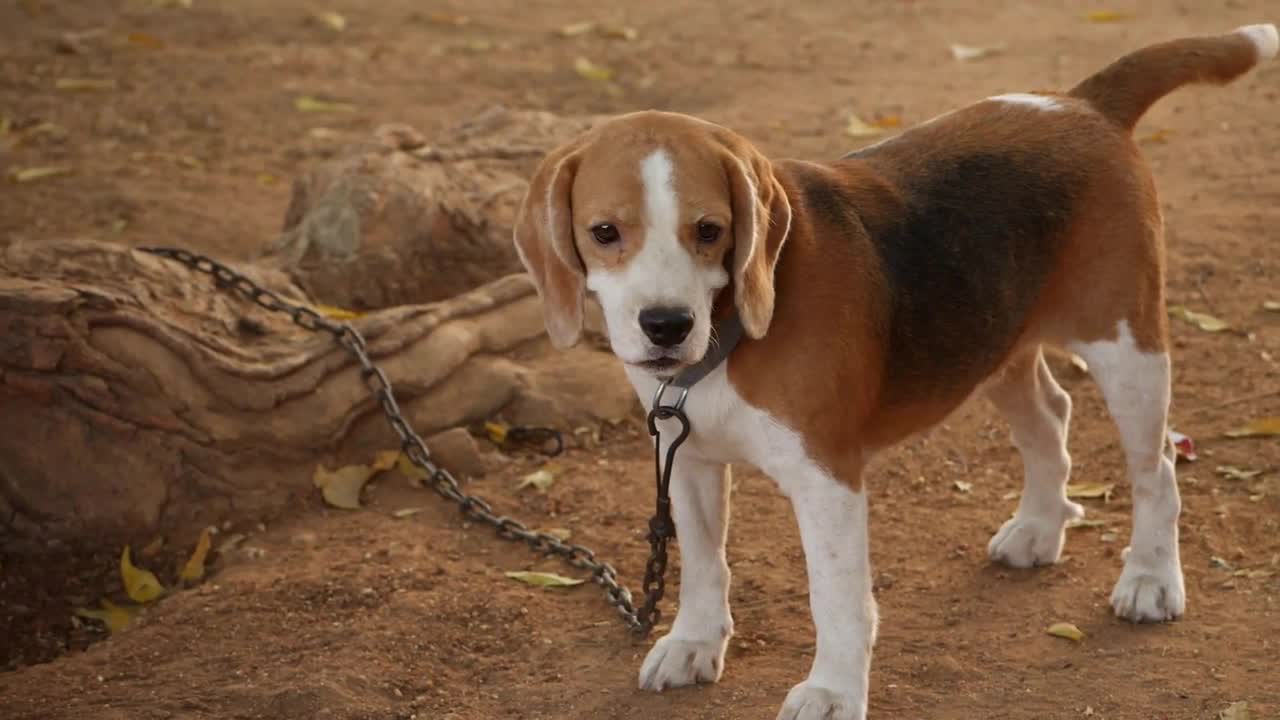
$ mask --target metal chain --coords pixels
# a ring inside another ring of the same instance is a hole
[[[667,558],[667,542],[676,537],[676,528],[672,515],[669,494],[671,475],[677,450],[689,435],[691,425],[683,410],[689,392],[687,387],[681,388],[681,393],[674,405],[663,405],[662,400],[670,381],[664,381],[657,388],[651,410],[647,418],[649,434],[654,438],[655,456],[656,505],[654,515],[650,518],[648,539],[651,551],[646,567],[643,583],[644,602],[639,611],[639,616],[652,627],[658,623],[661,614],[658,605],[664,595]],[[681,425],[679,431],[666,450],[666,463],[662,462],[662,445],[657,420],[674,419]]]
[[[412,463],[426,473],[430,487],[442,496],[456,503],[466,517],[490,526],[504,539],[524,542],[537,551],[559,556],[571,566],[591,572],[593,581],[604,588],[610,605],[616,608],[624,623],[639,636],[646,636],[657,620],[656,601],[663,594],[660,580],[655,599],[640,611],[635,608],[631,592],[618,581],[616,571],[609,563],[598,560],[593,551],[579,544],[567,543],[548,533],[529,529],[524,523],[509,517],[496,514],[490,504],[481,498],[465,493],[449,471],[435,464],[425,443],[404,418],[397,404],[389,379],[370,359],[364,338],[350,324],[332,321],[310,308],[291,303],[270,290],[261,287],[245,276],[206,256],[175,248],[143,247],[138,250],[176,261],[195,271],[212,276],[222,288],[229,288],[267,310],[288,314],[295,324],[310,331],[329,333],[348,351],[361,367],[362,376],[392,429],[401,440],[401,450]],[[661,544],[661,559],[650,558],[649,565],[665,569],[665,538]],[[647,589],[651,581],[647,570],[645,584]],[[651,520],[651,529],[659,519]],[[670,524],[669,506],[666,521]],[[659,554],[655,545],[653,555]]]

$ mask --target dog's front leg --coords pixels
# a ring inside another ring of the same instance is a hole
[[[876,633],[877,611],[872,593],[868,541],[868,511],[865,491],[854,491],[817,467],[792,473],[780,484],[791,498],[801,535],[809,579],[811,612],[817,635],[815,656],[808,678],[790,691],[778,716],[778,720],[863,720],[866,715],[870,659]]]
[[[675,462],[670,491],[678,535],[681,563],[679,609],[669,634],[658,640],[645,659],[639,675],[639,686],[643,689],[658,691],[668,688],[718,680],[723,670],[725,650],[733,630],[728,601],[729,574],[725,553],[728,520],[729,468],[725,464],[708,462],[691,455],[680,455]]]

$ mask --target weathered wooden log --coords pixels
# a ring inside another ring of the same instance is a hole
[[[0,532],[49,536],[130,535],[267,515],[312,489],[312,474],[317,462],[367,462],[372,451],[397,446],[350,357],[329,336],[304,330],[171,261],[116,246],[84,241],[0,246]],[[564,429],[622,418],[636,408],[629,386],[608,353],[588,347],[553,355],[545,343],[537,296],[525,275],[511,275],[442,302],[380,310],[351,321],[367,339],[370,353],[391,379],[407,418],[423,437],[499,415],[518,423],[551,424]],[[301,300],[305,295],[279,272],[239,268],[275,290]]]
[[[445,299],[503,276],[522,271],[511,240],[511,228],[530,175],[543,153],[589,127],[593,118],[563,118],[544,112],[509,111],[498,106],[430,141],[405,125],[384,125],[368,140],[345,147],[331,160],[320,163],[295,180],[282,234],[266,246],[258,261],[282,270],[316,299],[327,304],[362,310]]]

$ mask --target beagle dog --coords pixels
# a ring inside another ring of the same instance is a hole
[[[533,177],[514,229],[515,245],[543,300],[546,328],[556,347],[573,346],[582,333],[585,295],[594,292],[603,310],[609,340],[643,403],[649,404],[661,382],[702,364],[685,409],[693,428],[674,467],[671,491],[682,559],[678,614],[641,664],[639,686],[654,691],[720,679],[732,626],[725,550],[731,462],[752,464],[771,477],[793,503],[806,559],[816,651],[808,676],[787,694],[778,719],[864,719],[877,617],[870,570],[864,469],[879,451],[935,425],[973,394],[985,394],[1008,421],[1024,466],[1024,487],[1016,511],[989,541],[989,558],[1017,568],[1054,563],[1061,557],[1066,522],[1084,513],[1064,492],[1071,464],[1066,443],[1071,400],[1051,375],[1042,347],[1063,347],[1085,358],[1118,427],[1133,491],[1133,533],[1111,601],[1115,614],[1133,622],[1167,622],[1184,614],[1185,596],[1178,541],[1179,494],[1166,437],[1170,376],[1162,218],[1152,177],[1130,133],[1143,113],[1162,96],[1190,82],[1227,83],[1278,52],[1277,29],[1269,24],[1152,45],[1123,57],[1065,93],[1021,93],[993,96],[831,162],[769,161],[739,134],[679,113],[639,112],[609,120],[547,155]],[[726,331],[742,340],[724,348]]]

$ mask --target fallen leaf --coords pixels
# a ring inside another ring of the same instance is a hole
[[[449,25],[460,27],[469,24],[472,20],[467,16],[436,12],[427,15],[427,21],[434,24]]]
[[[1173,133],[1172,129],[1162,128],[1140,137],[1138,140],[1139,143],[1150,144],[1164,144]]]
[[[604,37],[612,39],[619,39],[628,41],[632,41],[638,38],[638,32],[635,28],[623,26],[605,25],[600,28],[600,34]]]
[[[1101,527],[1105,525],[1105,521],[1096,519],[1078,518],[1072,518],[1066,522],[1065,527],[1069,529],[1072,528],[1088,528]]]
[[[135,618],[139,608],[119,606],[104,598],[101,602],[101,609],[76,608],[73,613],[78,616],[103,622],[109,632],[114,633],[123,629]]]
[[[164,542],[164,536],[157,536],[139,551],[139,555],[142,557],[151,557],[155,555],[163,548]]]
[[[315,311],[327,318],[335,320],[349,320],[361,317],[366,314],[364,312],[348,310],[328,305],[320,304],[311,306]]]
[[[467,40],[462,47],[472,52],[487,52],[494,49],[494,43],[489,40],[481,38]]]
[[[68,166],[41,166],[37,167],[25,168],[12,170],[10,176],[13,181],[17,183],[25,183],[48,178],[69,174],[72,172],[72,168]]]
[[[321,100],[310,96],[300,96],[295,99],[294,104],[295,109],[301,112],[311,113],[332,112],[355,112],[357,108],[353,104],[342,102]]]
[[[1223,558],[1216,556],[1210,556],[1209,561],[1210,567],[1223,570],[1229,571],[1233,570],[1232,566]]]
[[[554,483],[555,478],[551,471],[544,468],[524,476],[517,489],[520,490],[531,487],[540,492],[545,492]]]
[[[1195,462],[1198,458],[1193,438],[1172,429],[1169,429],[1167,434],[1170,442],[1174,449],[1175,453],[1175,459],[1184,459],[1190,462]]]
[[[341,32],[346,29],[347,23],[345,17],[338,13],[333,11],[314,11],[313,16],[318,22],[336,32]]]
[[[1250,479],[1264,473],[1264,470],[1243,470],[1234,466],[1225,465],[1215,467],[1216,473],[1228,479],[1241,481]]]
[[[116,88],[115,80],[90,78],[60,78],[55,81],[55,89],[67,91],[97,91],[110,90]]]
[[[509,427],[507,425],[495,422],[484,422],[485,431],[493,443],[501,445],[506,442]]]
[[[584,580],[571,578],[552,573],[528,571],[510,571],[505,573],[506,577],[531,585],[547,588],[576,586],[582,584]]]
[[[1194,325],[1207,332],[1219,332],[1231,329],[1230,324],[1210,315],[1193,311],[1183,306],[1175,305],[1168,308],[1170,316],[1179,318],[1190,324]]]
[[[613,78],[614,72],[610,69],[603,66],[597,65],[588,59],[580,56],[575,59],[574,66],[575,72],[580,76],[586,79],[594,81],[607,81]]]
[[[875,124],[866,122],[856,114],[851,114],[844,131],[846,135],[854,137],[868,137],[875,136],[885,133],[885,128]]]
[[[564,25],[557,30],[558,34],[563,37],[573,37],[581,35],[591,31],[595,27],[595,23],[590,21],[586,21]]]
[[[1105,532],[1099,535],[1099,542],[1109,543],[1117,541],[1119,537],[1117,533],[1113,532]]]
[[[1070,640],[1076,642],[1080,642],[1084,637],[1084,633],[1074,624],[1065,622],[1057,622],[1047,628],[1047,633],[1050,635]]]
[[[1226,432],[1225,436],[1233,438],[1280,436],[1280,416],[1272,416],[1253,420],[1242,426]]]
[[[400,453],[397,458],[395,468],[402,474],[419,484],[426,481],[430,477],[428,472],[414,463],[407,455]]]
[[[1108,501],[1115,486],[1114,483],[1086,483],[1082,484],[1068,484],[1066,488],[1068,498],[1092,499],[1096,499],[1100,498]]]
[[[1006,46],[1002,43],[997,45],[987,46],[971,46],[959,44],[951,44],[950,49],[954,59],[961,62],[971,61],[998,54],[1004,51]]]
[[[1007,493],[1002,496],[1002,500],[1011,500],[1019,498],[1022,492],[1014,490]]]
[[[1252,716],[1247,702],[1243,701],[1238,701],[1232,703],[1226,708],[1219,713],[1219,720],[1251,720]]]
[[[129,546],[124,546],[120,560],[120,575],[127,595],[136,602],[141,603],[151,602],[164,594],[165,589],[153,573],[147,570],[134,566],[131,560]]]
[[[1096,23],[1110,23],[1123,21],[1130,18],[1129,14],[1117,11],[1107,10],[1097,10],[1086,13],[1086,18],[1089,22]]]
[[[398,519],[407,518],[425,511],[428,508],[422,507],[413,507],[409,508],[404,508],[397,510],[392,513],[392,516]]]
[[[126,35],[125,40],[128,44],[147,49],[156,50],[164,49],[166,45],[164,41],[156,37],[143,32],[131,32]]]
[[[318,464],[313,476],[315,486],[320,489],[324,500],[331,506],[346,509],[361,509],[360,494],[363,487],[380,469],[370,465],[349,465],[331,471]]]
[[[205,563],[211,544],[210,528],[206,527],[202,531],[191,555],[184,564],[179,576],[182,581],[195,582],[203,578],[205,571]]]
[[[398,466],[401,453],[399,450],[385,450],[375,453],[373,462],[371,466],[375,471],[380,472],[388,471]]]
[[[953,487],[961,493],[970,493],[973,487],[972,482],[957,480],[953,482]]]
[[[1262,302],[1261,306],[1264,311],[1280,313],[1280,301],[1274,301],[1268,300]]]
[[[572,535],[572,531],[566,528],[549,528],[545,530],[546,534],[553,536],[562,542],[567,541]]]
[[[0,136],[9,134],[13,123],[12,118],[6,115],[0,115]]]

